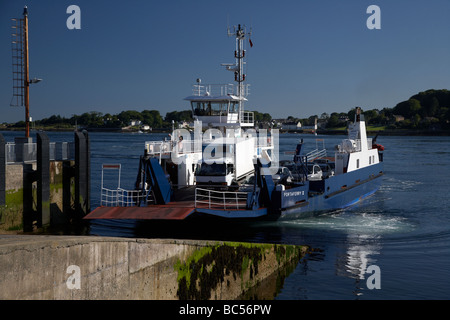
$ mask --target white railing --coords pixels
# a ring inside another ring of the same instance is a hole
[[[193,96],[214,96],[239,95],[239,86],[232,84],[194,84],[192,90]],[[249,95],[249,84],[244,84],[246,85],[242,85],[242,91],[241,93],[244,97]]]
[[[6,162],[8,164],[19,162],[31,162],[36,161],[37,157],[37,143],[30,143],[18,144],[9,142],[5,144],[5,148]],[[66,160],[75,158],[75,144],[72,142],[49,142],[49,157],[51,161],[56,160]]]
[[[148,141],[146,142],[145,143],[145,148],[149,154],[153,155],[156,154],[168,153],[172,152],[173,148],[173,142],[171,141]]]
[[[193,85],[193,95],[196,96],[204,96],[208,95],[215,96],[219,95],[221,96],[225,96],[229,94],[237,94],[235,91],[235,86],[232,84],[207,84],[205,85]]]
[[[326,149],[323,149],[321,150],[316,149],[306,154],[307,159],[309,160],[313,160],[318,158],[325,157],[327,154]]]
[[[27,162],[36,161],[37,157],[37,143],[26,143],[22,144],[8,143],[5,146],[6,159],[6,163]]]
[[[246,209],[247,205],[247,199],[248,193],[246,192],[217,191],[208,189],[196,188],[195,193],[195,207],[198,208],[223,209]]]
[[[114,189],[102,188],[101,193],[101,206],[112,207],[126,207],[137,206],[143,200],[146,195],[142,194],[142,190],[127,190],[120,188]],[[147,200],[147,204],[153,203],[153,198]]]
[[[169,154],[173,152],[180,154],[193,153],[197,152],[201,152],[201,149],[197,151],[195,149],[196,145],[194,140],[187,140],[183,141],[145,141],[145,148],[148,154],[153,155]]]

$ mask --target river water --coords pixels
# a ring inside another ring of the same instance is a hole
[[[384,161],[384,174],[380,190],[364,201],[344,210],[304,219],[285,221],[257,223],[241,228],[190,233],[168,232],[167,237],[189,237],[199,239],[262,242],[307,245],[315,249],[303,259],[286,279],[276,298],[281,300],[290,299],[358,299],[362,300],[383,299],[450,299],[450,137],[391,137],[379,136],[377,142],[385,146]],[[163,139],[167,134],[142,134],[90,133],[91,145],[91,206],[93,210],[100,202],[101,167],[103,163],[122,163],[121,187],[132,188],[137,172],[139,157],[143,152],[145,141]],[[323,142],[315,139],[323,139],[330,155],[343,136],[320,136],[293,134],[280,134],[280,153],[293,150],[300,138],[304,138],[306,151],[321,147]],[[129,237],[141,236],[152,237],[151,233],[138,232],[136,221],[107,221],[91,224],[91,233],[99,235]],[[50,133],[47,134],[52,142],[73,141],[73,133]],[[109,172],[104,181],[111,186],[117,186],[117,176]],[[12,142],[17,133],[3,132],[5,139]]]

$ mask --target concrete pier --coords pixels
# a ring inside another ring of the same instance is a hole
[[[75,230],[82,227],[81,219],[91,210],[90,205],[90,142],[87,132],[74,132],[74,143],[68,142],[51,143],[45,132],[37,132],[37,143],[33,143],[31,138],[16,137],[15,143],[7,143],[0,132],[0,232],[8,231],[21,230],[28,232],[56,229]]]
[[[273,298],[283,281],[285,276],[290,273],[308,249],[302,246],[217,242],[186,240],[120,238],[88,236],[0,235],[0,299],[59,299],[82,300],[111,299],[131,300],[146,299],[202,299]]]

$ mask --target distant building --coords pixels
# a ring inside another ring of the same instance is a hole
[[[303,126],[302,129],[305,130],[317,130],[317,124],[316,124],[312,126]]]
[[[183,121],[178,123],[178,128],[188,128],[194,125],[191,124],[193,123],[185,122],[187,121]]]
[[[393,116],[395,120],[395,122],[405,121],[403,120],[405,120],[403,116],[401,115],[393,115]]]
[[[302,128],[301,122],[285,122],[287,123],[283,123],[281,127],[282,130],[301,130]]]
[[[131,126],[140,126],[142,123],[142,121],[138,120],[131,120],[129,124]]]

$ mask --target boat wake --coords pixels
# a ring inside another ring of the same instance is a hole
[[[415,226],[409,222],[404,218],[396,216],[387,216],[384,214],[376,212],[358,212],[342,210],[313,217],[291,220],[280,221],[279,223],[286,227],[290,227],[310,230],[331,231],[341,232],[347,234],[358,234],[379,235],[410,232],[414,230]]]

